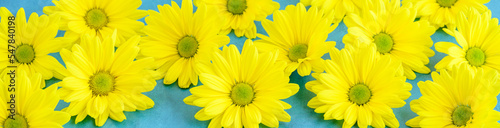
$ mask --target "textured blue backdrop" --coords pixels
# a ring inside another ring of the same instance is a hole
[[[181,128],[188,127],[208,127],[208,121],[199,121],[194,118],[195,113],[202,108],[186,105],[183,101],[184,98],[191,95],[188,89],[180,89],[175,83],[171,85],[164,85],[162,80],[158,80],[157,85],[154,90],[145,94],[155,101],[155,107],[144,111],[128,112],[125,113],[127,119],[120,123],[109,118],[103,127],[109,128],[120,127],[177,127]],[[307,103],[315,94],[305,89],[304,85],[309,81],[314,80],[311,76],[301,77],[295,71],[290,77],[290,82],[300,84],[300,91],[295,95],[283,101],[292,105],[292,109],[286,110],[291,116],[291,122],[280,122],[280,127],[341,127],[344,121],[328,120],[323,120],[323,114],[317,114],[311,108],[307,107]],[[407,104],[403,107],[393,109],[401,127],[407,127],[404,123],[417,115],[410,110],[409,102],[420,97],[421,93],[417,85],[418,81],[432,80],[430,74],[417,74],[416,80],[406,80],[413,85],[412,96],[406,100]],[[27,16],[33,12],[43,15],[43,6],[55,6],[50,0],[0,0],[0,7],[7,7],[12,13],[16,13],[19,8],[24,7]],[[329,34],[328,41],[336,41],[338,50],[343,48],[342,38],[347,32],[347,28],[342,22],[336,30]],[[157,5],[170,4],[171,0],[143,0],[142,4],[138,9],[158,11]],[[87,117],[82,123],[74,124],[75,117],[72,117],[70,121],[63,127],[95,127],[93,118]],[[456,43],[456,40],[439,29],[435,34],[431,36],[434,42],[443,41],[447,41]],[[494,8],[500,5],[500,0],[492,0],[486,4],[492,12],[492,17],[496,18],[500,18],[500,8]],[[430,62],[427,66],[435,72],[434,65],[442,59],[447,54],[436,52],[435,56],[430,58]],[[231,39],[230,44],[234,44],[241,50],[246,37],[238,38],[232,33],[228,35]],[[280,3],[282,11],[288,5],[296,5],[300,0],[273,0]],[[55,110],[61,110],[70,104],[60,101]],[[258,33],[267,34],[260,23],[256,22]],[[61,81],[56,79],[47,80],[48,85]],[[50,55],[55,57],[62,63],[63,63],[58,53]],[[495,110],[500,110],[500,105],[496,105]],[[57,36],[62,36],[64,32],[60,31]],[[182,0],[173,0],[180,4]],[[327,54],[322,58],[329,59]],[[267,19],[272,19],[272,16],[268,16]],[[144,23],[144,18],[140,20]],[[431,48],[435,51],[434,47]]]

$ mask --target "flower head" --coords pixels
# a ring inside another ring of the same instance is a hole
[[[498,19],[495,18],[491,19],[491,13],[488,11],[482,14],[475,10],[471,10],[466,13],[460,13],[457,20],[458,22],[457,27],[458,31],[454,30],[444,29],[453,36],[454,36],[459,45],[449,42],[437,42],[435,46],[437,51],[448,54],[448,55],[435,65],[435,69],[450,69],[454,66],[464,63],[468,66],[474,69],[491,69],[500,71],[500,50],[496,49],[500,47],[500,25],[498,25]]]
[[[292,107],[281,100],[289,97],[298,92],[299,86],[296,84],[288,83],[290,78],[282,71],[285,69],[286,63],[282,61],[277,61],[278,56],[278,52],[259,53],[251,40],[247,40],[244,45],[241,55],[235,45],[224,47],[222,51],[216,52],[211,63],[203,63],[198,65],[201,73],[200,80],[204,85],[192,88],[190,91],[193,95],[187,97],[183,100],[187,104],[201,107],[205,107],[196,113],[195,118],[199,120],[211,120],[208,127],[234,127],[238,128],[245,127],[258,127],[260,123],[270,127],[279,127],[279,121],[289,122],[291,117],[284,110]]]
[[[404,100],[411,95],[409,91],[412,89],[412,85],[405,82],[406,78],[403,74],[403,67],[399,61],[388,56],[381,56],[376,53],[376,48],[373,43],[368,45],[361,45],[361,47],[355,47],[348,45],[340,51],[334,49],[330,54],[332,60],[326,60],[325,65],[326,73],[314,73],[312,76],[317,79],[306,83],[306,88],[317,95],[309,101],[308,106],[315,109],[315,113],[324,113],[324,119],[327,120],[333,119],[338,120],[344,120],[343,127],[351,127],[357,122],[358,127],[366,127],[370,125],[374,127],[399,127],[399,123],[394,114],[391,108],[397,108],[402,107],[406,104]]]
[[[137,45],[141,39],[138,35],[131,38],[115,51],[114,47],[117,35],[116,32],[113,36],[105,38],[102,42],[98,37],[86,36],[82,37],[81,43],[73,46],[72,52],[65,49],[61,52],[61,56],[66,64],[68,69],[71,74],[60,83],[63,86],[58,91],[64,101],[71,104],[64,110],[73,116],[76,115],[75,123],[82,121],[88,115],[95,119],[95,125],[102,126],[109,117],[120,122],[126,118],[123,111],[131,111],[148,109],[154,106],[154,102],[142,93],[153,90],[156,84],[153,74],[152,68],[153,58],[147,58],[134,60],[139,52]]]
[[[400,60],[402,63],[405,75],[408,79],[412,80],[416,78],[414,71],[420,73],[429,73],[430,69],[425,65],[429,63],[429,57],[434,56],[434,52],[430,47],[434,44],[430,37],[434,32],[434,28],[426,21],[414,21],[417,12],[408,6],[400,7],[400,4],[398,0],[393,0],[390,2],[379,1],[375,2],[370,2],[364,6],[367,8],[359,14],[350,14],[343,20],[348,28],[348,33],[343,37],[343,42],[349,44],[357,44],[353,42],[359,40],[363,43],[375,44],[377,48],[377,53],[389,56],[394,59]]]
[[[36,13],[32,13],[29,18],[29,21],[26,21],[25,13],[23,8],[20,8],[17,13],[15,18],[14,33],[13,40],[9,41],[10,37],[8,31],[8,17],[13,16],[9,10],[4,7],[0,7],[1,24],[0,35],[5,36],[5,37],[0,38],[0,55],[4,56],[0,58],[0,65],[6,65],[0,67],[0,72],[7,65],[12,65],[17,66],[18,69],[25,71],[28,75],[32,75],[36,73],[40,73],[43,79],[48,79],[55,77],[62,80],[68,73],[66,69],[53,57],[47,54],[59,52],[63,47],[69,44],[65,42],[67,38],[60,37],[56,37],[58,30],[59,17],[43,15],[40,16]],[[12,62],[9,58],[6,58],[12,54],[15,56]],[[40,87],[44,88],[45,84],[41,84]],[[14,48],[14,51],[8,51]]]
[[[287,62],[287,67],[284,71],[289,75],[296,70],[300,76],[306,76],[310,74],[312,70],[316,72],[323,72],[323,61],[322,56],[335,46],[335,41],[330,41],[326,42],[329,33],[333,31],[336,27],[336,25],[332,26],[330,20],[322,16],[323,12],[312,6],[307,12],[303,4],[299,3],[297,6],[291,5],[287,6],[285,10],[276,11],[273,15],[274,21],[266,20],[262,21],[262,24],[269,36],[258,34],[257,36],[262,39],[255,41],[255,45],[259,48],[259,52],[269,52],[278,49],[280,53],[278,59],[278,60]]]
[[[141,52],[143,56],[151,57],[155,58],[154,66],[164,79],[164,84],[171,84],[178,80],[177,84],[178,84],[180,88],[189,88],[191,84],[197,85],[198,81],[198,74],[196,71],[196,63],[200,61],[208,62],[213,54],[214,50],[229,43],[229,37],[225,35],[218,35],[221,26],[218,17],[213,16],[214,10],[201,5],[193,15],[193,5],[191,0],[183,0],[182,7],[179,7],[176,2],[172,1],[172,6],[168,5],[158,6],[159,12],[149,10],[149,16],[145,20],[148,25],[145,28],[146,36],[140,44]]]

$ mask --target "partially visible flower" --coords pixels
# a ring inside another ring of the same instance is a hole
[[[219,16],[221,16],[217,18],[222,18],[224,22],[222,22],[223,25],[220,33],[224,35],[228,34],[233,30],[237,37],[245,36],[248,38],[255,38],[257,33],[256,27],[253,21],[261,21],[265,19],[269,15],[280,8],[280,4],[271,0],[194,0],[196,6],[203,6],[212,7],[217,10]],[[217,17],[215,14],[211,17]]]
[[[68,113],[59,111],[54,111],[59,101],[59,97],[56,92],[58,87],[53,85],[44,89],[38,88],[41,86],[45,86],[45,82],[40,74],[36,73],[29,76],[24,70],[18,69],[15,72],[16,79],[15,86],[11,86],[10,76],[6,74],[11,72],[6,70],[2,74],[0,80],[0,99],[2,112],[0,115],[0,121],[3,128],[39,128],[44,127],[49,128],[60,128],[70,120],[70,116]],[[9,110],[12,106],[10,105],[15,105],[15,110]],[[11,115],[11,112],[15,112],[15,115]],[[12,104],[7,102],[16,102]],[[11,98],[13,94],[15,98]],[[16,89],[13,92],[12,89]]]
[[[141,0],[53,0],[54,6],[45,6],[43,12],[49,15],[57,15],[61,16],[61,22],[59,26],[61,30],[66,30],[64,37],[71,39],[71,42],[79,43],[81,37],[85,35],[96,36],[102,39],[112,35],[115,28],[118,32],[117,38],[119,41],[114,45],[119,46],[128,39],[136,35],[142,35],[143,23],[137,20],[146,16],[147,14],[145,10],[138,10],[138,7],[142,4]],[[71,46],[68,47],[70,50]]]
[[[310,5],[313,7],[317,7],[325,12],[325,16],[331,19],[332,23],[338,23],[343,19],[346,14],[353,13],[359,13],[362,8],[362,5],[366,3],[362,0],[301,0],[300,2],[307,6]]]
[[[418,116],[407,121],[406,124],[411,127],[434,128],[438,127],[469,128],[477,128],[481,127],[490,128],[496,128],[500,127],[500,123],[497,122],[500,120],[500,112],[493,110],[497,104],[497,100],[496,96],[500,93],[500,78],[499,73],[493,70],[473,69],[465,64],[460,64],[449,70],[442,70],[439,75],[436,71],[432,73],[432,81],[421,81],[418,83],[422,96],[418,99],[411,101],[410,106],[413,112],[419,115]]]
[[[484,4],[488,3],[491,0],[402,0],[403,6],[406,6],[410,4],[414,5],[417,10],[417,16],[422,20],[428,20],[431,24],[437,28],[446,26],[446,27],[454,29],[457,23],[456,16],[458,16],[460,12],[469,10],[470,8],[477,9],[481,13],[485,12],[485,11],[489,10]]]

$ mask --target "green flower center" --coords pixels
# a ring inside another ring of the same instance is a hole
[[[383,54],[386,53],[390,52],[392,50],[394,42],[391,36],[383,32],[378,34],[373,37],[374,38],[374,42],[376,45],[378,51]]]
[[[196,53],[199,45],[198,42],[195,37],[191,36],[184,36],[179,42],[177,48],[180,56],[187,58],[193,57]]]
[[[31,45],[23,44],[19,46],[18,46],[15,52],[15,54],[16,60],[20,63],[29,63],[33,62],[34,58],[35,58],[35,54],[34,49]]]
[[[235,85],[234,85],[232,90],[230,96],[233,102],[238,105],[243,106],[248,104],[251,103],[254,97],[254,93],[253,88],[251,85],[244,83],[239,83]]]
[[[296,62],[299,60],[297,59],[302,59],[306,57],[307,56],[308,46],[305,44],[298,44],[289,49],[289,55],[288,55],[290,60]]]
[[[29,126],[27,120],[22,116],[18,114],[16,114],[15,113],[14,118],[15,119],[7,118],[5,121],[3,125],[4,128],[28,128]]]
[[[369,88],[364,84],[360,83],[351,87],[349,91],[349,100],[352,102],[356,103],[358,105],[362,105],[366,103],[370,100],[371,96],[371,92]]]
[[[436,0],[437,3],[442,7],[450,7],[454,5],[458,0]]]
[[[105,26],[106,26],[109,21],[108,17],[104,11],[104,10],[97,8],[93,8],[95,9],[91,9],[88,11],[87,12],[84,18],[87,26],[96,30],[100,29]]]
[[[101,71],[96,73],[92,76],[90,77],[89,84],[91,90],[94,95],[106,95],[110,92],[114,90],[115,78],[109,72],[105,72]]]
[[[469,64],[475,66],[479,67],[483,65],[485,63],[485,59],[486,57],[484,53],[481,49],[476,47],[471,47],[473,48],[469,48],[469,49],[466,53],[466,59],[468,60]]]
[[[459,127],[461,126],[465,126],[467,123],[468,122],[472,119],[473,113],[471,110],[472,109],[468,106],[462,105],[458,105],[460,106],[456,107],[452,114],[452,118],[453,124]]]
[[[228,0],[227,3],[227,8],[230,13],[237,15],[243,14],[243,13],[247,8],[247,4],[246,0]]]

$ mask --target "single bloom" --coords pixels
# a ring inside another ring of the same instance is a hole
[[[9,68],[3,72],[0,81],[1,86],[0,91],[0,102],[3,102],[0,106],[0,121],[4,128],[54,128],[60,128],[69,121],[71,116],[68,113],[59,111],[54,111],[59,101],[59,97],[56,92],[58,86],[51,86],[44,89],[38,88],[41,86],[45,86],[45,82],[40,73],[29,75],[23,70],[18,69],[14,70],[16,78],[15,86],[11,88],[10,75],[6,75],[13,69]],[[15,109],[11,108],[15,103]],[[11,91],[14,87],[15,91]],[[12,95],[16,98],[11,98]],[[14,103],[7,103],[9,102],[16,102]]]
[[[7,65],[16,66],[20,70],[24,70],[29,75],[40,73],[45,80],[55,77],[62,80],[69,72],[53,57],[47,54],[59,52],[63,47],[68,45],[67,38],[61,37],[56,37],[58,30],[59,17],[55,16],[39,15],[36,12],[31,14],[28,21],[26,19],[24,8],[20,8],[15,16],[14,25],[9,25],[9,16],[13,16],[7,8],[1,6],[0,11],[1,22],[0,25],[0,56],[0,65]],[[8,32],[9,26],[13,27],[14,32],[13,35]],[[41,89],[45,87],[45,84],[40,84]],[[5,68],[4,66],[0,67],[0,71]],[[9,56],[14,55],[14,58]]]
[[[449,42],[437,42],[435,45],[436,51],[448,54],[449,55],[445,57],[435,65],[435,69],[451,69],[455,65],[463,63],[475,69],[481,69],[479,68],[490,69],[500,71],[500,50],[497,49],[500,48],[500,26],[497,18],[491,19],[491,12],[489,11],[482,14],[474,10],[470,10],[469,12],[461,13],[458,16],[457,30],[443,29],[453,36],[454,36],[459,45]]]
[[[230,33],[232,29],[237,37],[245,36],[252,39],[256,37],[257,31],[254,21],[261,21],[265,19],[269,15],[280,8],[280,4],[271,0],[194,0],[195,5],[199,7],[205,5],[216,9],[220,18],[224,19],[222,23],[223,25],[221,29],[220,33],[226,35]]]
[[[68,37],[72,42],[79,43],[81,37],[88,34],[91,36],[97,36],[101,39],[112,35],[116,28],[118,31],[117,39],[121,40],[114,45],[119,46],[124,42],[128,39],[136,35],[143,35],[142,29],[144,28],[144,24],[137,20],[146,16],[147,14],[145,10],[138,10],[138,7],[142,4],[142,0],[53,0],[54,6],[48,6],[44,7],[43,12],[49,15],[57,15],[61,16],[60,30],[66,30],[64,37]],[[67,49],[71,49],[70,45]]]
[[[402,107],[406,104],[404,100],[411,95],[409,91],[412,89],[412,85],[406,82],[401,62],[388,56],[382,56],[376,53],[376,48],[374,44],[364,45],[357,47],[347,44],[345,48],[340,51],[334,49],[330,54],[331,58],[335,59],[325,61],[325,67],[326,73],[314,73],[312,76],[317,80],[311,81],[306,83],[305,87],[317,95],[308,102],[308,106],[315,109],[315,113],[324,113],[324,119],[329,120],[333,119],[338,120],[344,120],[343,127],[351,127],[357,122],[358,127],[365,128],[369,125],[375,127],[399,127],[399,123],[391,108],[398,108]]]
[[[479,69],[475,70],[465,64],[460,64],[449,70],[442,70],[439,75],[436,71],[431,74],[433,81],[421,81],[417,84],[423,96],[410,102],[411,110],[419,115],[418,116],[407,121],[406,125],[411,127],[434,128],[438,127],[461,128],[477,128],[481,127],[488,128],[496,128],[500,127],[500,123],[497,122],[500,120],[500,112],[494,110],[497,104],[497,98],[496,98],[500,91],[500,81],[498,72],[491,70],[487,70]]]
[[[456,19],[460,12],[469,10],[470,8],[476,9],[481,13],[485,12],[485,11],[489,10],[484,4],[488,3],[491,0],[402,0],[403,6],[411,4],[416,6],[413,7],[417,9],[417,17],[421,20],[427,20],[436,28],[447,26],[445,27],[449,28],[454,29],[457,23],[458,23]]]
[[[168,5],[158,6],[159,12],[148,10],[149,15],[145,20],[148,25],[145,28],[146,37],[143,37],[143,41],[138,45],[141,49],[140,53],[144,56],[155,58],[154,66],[161,75],[157,79],[164,77],[164,84],[171,84],[178,80],[177,84],[182,88],[189,88],[192,83],[195,87],[198,83],[198,77],[199,73],[196,72],[196,62],[202,61],[209,62],[211,56],[215,50],[229,43],[230,39],[225,35],[217,35],[221,27],[219,18],[214,16],[215,10],[201,6],[193,15],[193,5],[191,0],[182,0],[182,7],[179,7],[176,2],[172,1],[172,6]]]
[[[260,123],[270,127],[279,127],[279,121],[285,122],[289,122],[292,117],[283,109],[290,109],[291,105],[281,100],[287,98],[298,92],[299,86],[293,83],[289,83],[289,77],[282,71],[286,68],[286,63],[277,59],[279,55],[278,51],[263,53],[259,53],[251,40],[247,40],[244,45],[241,55],[235,45],[225,46],[222,51],[214,52],[212,63],[202,63],[198,65],[201,73],[200,78],[203,85],[189,89],[192,95],[185,98],[184,103],[203,108],[195,114],[195,118],[202,121],[211,120],[208,128],[232,127],[239,128],[243,127],[248,128],[258,128]]]
[[[63,100],[70,103],[69,107],[62,109],[72,116],[76,116],[75,123],[81,122],[88,115],[95,119],[95,123],[98,127],[104,125],[108,117],[119,122],[123,121],[126,118],[123,112],[126,111],[145,110],[153,107],[154,103],[151,99],[142,93],[153,90],[156,84],[152,68],[153,58],[147,58],[134,60],[139,52],[137,45],[140,40],[139,36],[132,37],[115,50],[115,42],[119,41],[115,31],[113,35],[102,40],[97,37],[87,35],[81,38],[80,44],[73,45],[72,52],[66,49],[61,50],[61,56],[71,74],[58,83],[61,87],[58,92]]]
[[[430,47],[434,44],[430,36],[434,33],[434,28],[426,21],[414,21],[417,12],[411,7],[405,6],[400,7],[400,2],[397,0],[393,0],[390,2],[379,1],[370,3],[364,6],[369,8],[359,14],[350,14],[343,20],[348,28],[348,33],[343,38],[343,42],[346,44],[354,44],[358,39],[362,43],[368,43],[375,44],[377,47],[378,54],[390,56],[393,59],[401,60],[405,75],[408,79],[412,80],[416,78],[414,71],[420,73],[430,73],[430,69],[426,66],[429,62],[429,58],[435,55],[434,51]]]
[[[266,19],[262,21],[263,28],[267,31],[268,36],[261,34],[256,35],[261,39],[254,42],[260,52],[270,52],[279,49],[279,53],[278,60],[287,62],[287,66],[284,71],[289,75],[296,70],[300,76],[308,76],[312,71],[317,72],[323,72],[323,61],[322,56],[335,46],[335,41],[326,41],[328,34],[332,32],[336,28],[337,24],[331,25],[331,21],[323,16],[323,11],[319,11],[316,7],[312,7],[307,11],[303,4],[299,3],[297,6],[291,5],[287,6],[285,10],[276,11],[273,15],[274,22]]]
[[[331,19],[332,23],[339,23],[344,18],[346,14],[351,13],[359,13],[362,8],[361,9],[362,5],[366,2],[364,2],[360,0],[300,0],[300,2],[307,6],[311,5],[312,7],[316,7],[323,10],[325,12],[325,16],[326,16]]]

